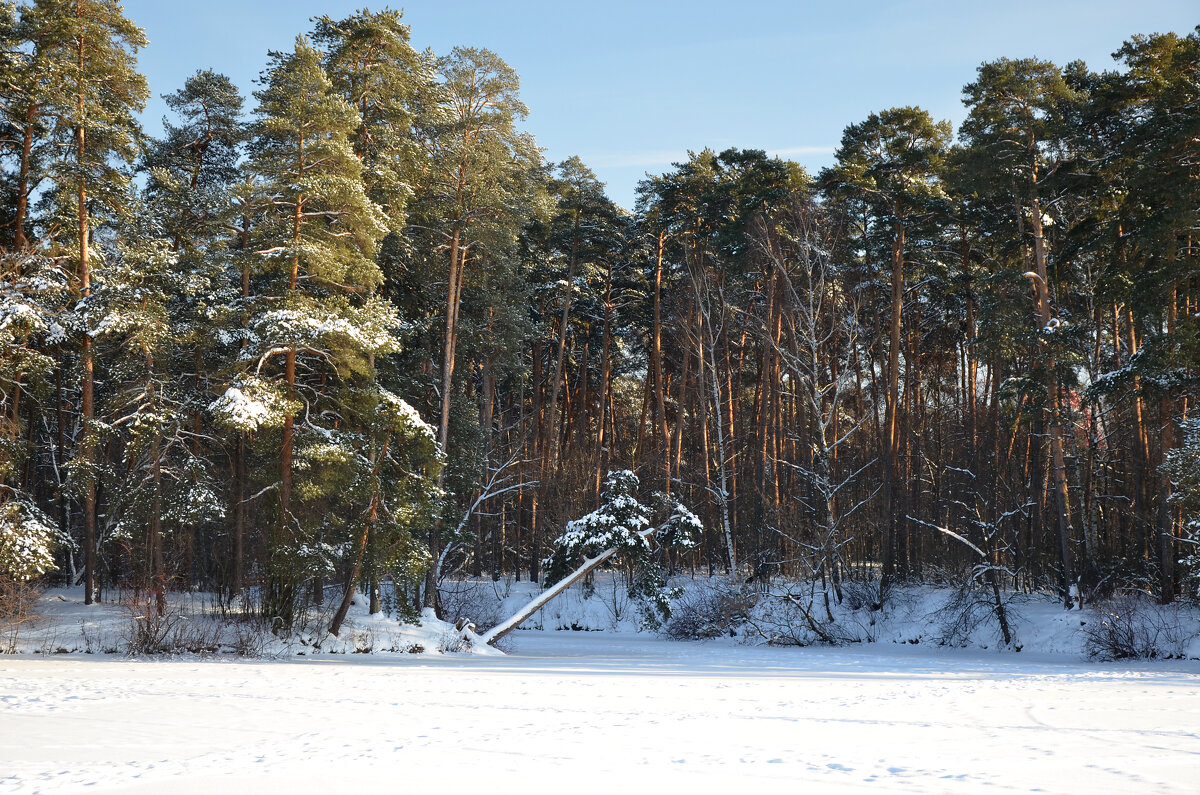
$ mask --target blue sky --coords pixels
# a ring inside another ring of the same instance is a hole
[[[617,203],[632,207],[636,182],[647,172],[660,173],[691,149],[760,148],[793,158],[814,172],[830,162],[843,127],[888,106],[917,104],[956,124],[962,119],[961,89],[981,62],[999,57],[1036,56],[1062,63],[1082,58],[1094,69],[1112,69],[1111,52],[1133,33],[1188,32],[1200,23],[1198,0],[964,0],[828,1],[745,0],[666,2],[511,0],[414,0],[403,6],[415,46],[443,53],[456,45],[484,46],[497,52],[522,75],[522,97],[532,110],[527,125],[553,161],[577,154],[595,169]],[[315,14],[343,16],[364,5],[383,7],[367,0],[125,0],[126,14],[146,29],[151,44],[139,56],[155,97],[145,113],[147,129],[157,132],[165,107],[159,96],[177,89],[188,75],[203,67],[225,72],[249,95],[269,49],[287,49]]]

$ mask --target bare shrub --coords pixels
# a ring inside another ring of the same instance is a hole
[[[115,648],[105,647],[102,643],[102,636],[86,620],[79,620],[79,627],[80,637],[83,643],[83,650],[85,654],[104,653],[116,653],[119,651]]]
[[[121,639],[126,653],[131,656],[189,653],[196,654],[216,654],[221,647],[222,624],[204,615],[187,615],[175,605],[169,605],[160,613],[152,597],[140,597],[135,595],[126,605],[130,618],[122,632]]]
[[[75,650],[64,645],[63,638],[62,628],[56,624],[51,627],[49,632],[43,634],[39,646],[36,650],[36,653],[46,656],[53,654],[65,654]]]
[[[981,628],[992,632],[997,643],[1009,646],[1018,651],[1023,647],[1013,639],[1011,628],[1014,621],[1019,617],[1011,605],[1017,595],[983,589],[975,581],[964,583],[960,581],[958,586],[951,591],[945,603],[930,615],[930,620],[937,626],[938,636],[932,639],[939,645],[965,647],[970,644],[971,636]]]
[[[464,619],[474,624],[478,633],[482,634],[499,624],[506,618],[492,583],[477,581],[447,581],[440,584],[438,593],[442,608],[442,613],[447,621],[454,623]]]
[[[172,650],[172,639],[184,618],[175,610],[169,608],[160,615],[152,600],[133,599],[127,606],[130,619],[120,635],[126,653],[132,656],[150,655],[168,653]]]
[[[1188,629],[1180,605],[1159,605],[1148,595],[1138,592],[1115,597],[1103,603],[1091,606],[1083,630],[1084,638],[1083,651],[1088,658],[1100,661],[1110,661],[1124,659],[1165,659],[1185,657],[1187,644],[1196,636],[1196,631]]]
[[[186,653],[204,655],[215,654],[219,652],[222,645],[223,629],[223,623],[208,616],[193,616],[183,623],[176,635],[175,640],[174,651],[178,653]]]
[[[233,653],[239,657],[256,658],[263,656],[269,631],[265,623],[260,620],[251,618],[242,620],[235,620],[230,622],[231,634],[229,645]]]
[[[750,634],[768,645],[795,646],[824,645],[838,646],[874,640],[875,622],[872,606],[865,604],[864,609],[846,610],[843,605],[825,601],[829,592],[815,580],[777,585],[761,598],[755,610],[750,613],[747,622]]]
[[[309,602],[297,607],[293,620],[290,635],[304,645],[310,645],[315,649],[319,649],[327,635],[331,624],[335,608],[332,604],[325,602],[317,604]],[[276,622],[271,629],[283,639],[288,635]],[[355,597],[356,601],[364,597],[360,594]]]
[[[0,653],[17,654],[20,631],[26,626],[36,623],[40,617],[36,609],[41,590],[30,582],[18,580],[0,574]]]
[[[441,634],[438,641],[437,650],[442,653],[457,653],[470,651],[472,647],[472,639],[462,631],[448,629]]]
[[[492,581],[492,586],[496,594],[497,600],[502,600],[508,598],[511,594],[515,578],[512,573],[505,573],[499,579]]]
[[[353,653],[359,654],[372,653],[375,648],[375,636],[373,631],[369,630],[359,630],[354,633],[352,640],[353,644]]]
[[[843,604],[851,610],[856,611],[866,608],[873,610],[879,610],[882,606],[882,599],[880,591],[880,580],[844,580],[841,585]]]
[[[685,591],[673,608],[671,619],[662,627],[662,634],[674,640],[698,640],[736,634],[737,628],[745,622],[758,601],[758,594],[753,590],[743,588],[731,583],[719,581],[693,587]]]
[[[628,618],[630,612],[633,607],[629,594],[629,587],[621,573],[614,571],[607,579],[606,588],[593,590],[599,595],[600,604],[605,608],[609,618],[609,628],[615,631],[624,619]]]

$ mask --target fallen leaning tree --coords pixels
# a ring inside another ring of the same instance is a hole
[[[548,588],[528,603],[515,614],[480,637],[483,642],[492,645],[517,628],[547,604],[600,565],[611,558],[619,551],[619,547],[611,547],[593,557],[585,559],[583,563],[569,575]],[[656,532],[655,528],[650,528],[638,534],[640,538],[648,542],[651,536]]]
[[[660,547],[688,550],[695,546],[694,537],[704,531],[700,521],[686,507],[664,495],[656,495],[657,510],[647,509],[635,497],[640,480],[629,469],[610,472],[606,478],[601,507],[579,520],[569,522],[565,533],[555,541],[553,554],[546,562],[547,578],[552,584],[515,614],[480,637],[483,642],[493,645],[597,567],[619,554],[631,565],[630,595],[644,601],[648,606],[647,614],[656,616],[649,625],[658,626],[658,620],[670,617],[669,600],[673,595],[654,556],[653,540]],[[651,522],[651,514],[656,514],[662,522]]]

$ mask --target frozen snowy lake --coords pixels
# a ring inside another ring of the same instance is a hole
[[[510,657],[353,655],[257,662],[177,660],[145,662],[76,656],[55,658],[0,657],[0,792],[345,792],[362,785],[408,789],[417,784],[447,792],[640,791],[654,782],[695,791],[785,791],[804,781],[823,791],[1195,792],[1200,776],[1200,661],[1097,665],[1059,657],[943,650],[883,644],[837,649],[797,649],[673,643],[646,636],[607,633],[519,632]]]

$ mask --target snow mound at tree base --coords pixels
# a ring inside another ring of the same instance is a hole
[[[169,655],[267,658],[359,654],[450,654],[503,655],[501,651],[480,642],[472,635],[425,612],[416,623],[407,623],[385,613],[369,614],[365,598],[357,596],[337,637],[327,632],[334,605],[312,606],[301,612],[289,633],[273,634],[270,621],[236,607],[224,606],[211,594],[170,594],[162,617],[151,600],[129,596],[85,606],[82,588],[56,588],[43,591],[18,614],[0,617],[0,653],[26,655],[118,655],[134,657]]]

